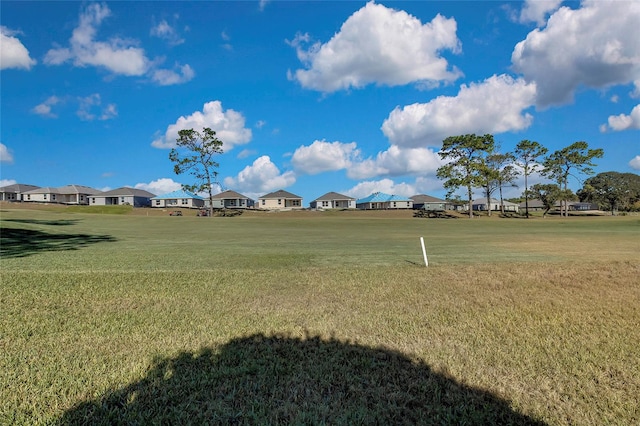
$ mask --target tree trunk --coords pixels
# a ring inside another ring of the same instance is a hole
[[[473,218],[473,206],[472,193],[471,186],[468,186],[468,204],[469,214],[469,218]]]
[[[486,194],[487,204],[488,216],[491,217],[491,210],[492,212],[491,203],[490,192],[487,188]]]
[[[525,186],[525,213],[526,218],[529,218],[529,213],[528,194],[528,190],[527,173],[524,174]]]

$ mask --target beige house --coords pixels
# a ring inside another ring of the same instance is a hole
[[[259,197],[257,207],[261,209],[274,210],[287,210],[302,209],[303,207],[302,202],[303,198],[283,190],[279,190]]]
[[[37,188],[23,193],[23,201],[36,202],[65,204],[88,205],[91,196],[101,194],[102,192],[96,189],[79,185],[67,185],[58,188],[48,187]]]

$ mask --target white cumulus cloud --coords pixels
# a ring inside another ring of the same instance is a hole
[[[543,26],[546,21],[547,15],[557,10],[562,2],[562,0],[526,0],[520,14],[519,21],[523,23],[535,22],[539,26]]]
[[[10,150],[9,150],[7,146],[2,143],[0,143],[0,163],[3,163],[12,164],[14,160],[13,156]]]
[[[215,131],[217,136],[223,143],[223,149],[225,152],[231,149],[235,146],[244,144],[250,141],[252,137],[252,133],[251,129],[245,128],[245,119],[242,114],[231,109],[224,111],[220,101],[211,101],[204,104],[202,111],[195,111],[191,115],[179,117],[175,123],[168,126],[165,134],[152,142],[152,146],[159,148],[175,148],[179,130],[192,129],[201,132],[203,128],[208,127]]]
[[[0,69],[6,69],[13,68],[30,70],[31,67],[36,64],[36,60],[31,58],[28,50],[19,39],[15,36],[18,32],[10,30],[10,29],[4,26],[0,26],[0,46],[2,47],[0,50]]]
[[[301,173],[313,175],[327,171],[335,171],[347,168],[351,165],[352,159],[358,155],[357,144],[354,142],[348,143],[320,141],[316,140],[310,146],[301,146],[293,153],[291,161],[295,170]]]
[[[144,49],[138,46],[139,42],[135,40],[114,37],[104,41],[96,40],[96,35],[102,22],[111,15],[111,11],[106,4],[99,4],[95,3],[89,5],[81,11],[78,26],[73,30],[68,47],[57,47],[49,50],[45,56],[44,63],[48,65],[59,65],[68,61],[72,61],[74,65],[80,67],[93,66],[105,69],[116,75],[133,76],[140,76],[149,75],[151,80],[161,85],[179,84],[190,80],[194,77],[194,72],[189,65],[177,65],[174,70],[161,69],[156,66],[162,61],[152,61],[146,55]]]
[[[331,40],[324,44],[316,43],[306,49],[302,46],[311,40],[307,34],[297,36],[290,44],[296,48],[298,57],[308,69],[298,69],[289,77],[298,81],[303,87],[324,92],[331,92],[352,87],[359,88],[371,83],[393,86],[415,82],[430,86],[436,86],[441,82],[453,82],[461,75],[459,70],[449,67],[448,61],[439,54],[443,49],[457,53],[460,49],[460,42],[456,36],[457,24],[455,20],[438,15],[429,23],[422,24],[420,20],[404,11],[395,10],[373,2],[369,2],[345,21],[340,30]]]
[[[392,144],[387,151],[380,152],[376,157],[353,163],[347,171],[348,177],[355,179],[363,179],[375,177],[386,176],[419,175],[434,174],[437,169],[442,163],[438,155],[428,148],[402,148]]]
[[[578,10],[562,6],[550,17],[544,29],[536,29],[529,33],[525,39],[517,44],[512,54],[512,62],[514,70],[522,74],[527,81],[535,81],[538,90],[537,105],[541,107],[566,103],[571,101],[577,88],[583,86],[595,88],[601,88],[619,84],[627,84],[639,80],[640,70],[640,37],[638,37],[638,24],[640,20],[640,1],[631,1],[584,0]]]
[[[11,185],[17,184],[17,181],[13,179],[0,179],[0,187],[3,187]]]
[[[76,66],[92,66],[103,67],[116,74],[131,76],[139,76],[145,74],[150,66],[149,61],[146,57],[143,49],[138,47],[131,41],[118,38],[113,38],[107,41],[95,41],[96,32],[103,20],[111,15],[110,9],[105,5],[95,3],[89,5],[81,12],[78,25],[73,31],[68,48],[62,47],[49,50],[44,59],[45,63],[51,65],[57,65],[72,59]]]
[[[640,155],[638,155],[628,162],[629,166],[635,170],[640,170]]]
[[[292,171],[288,171],[281,173],[277,166],[271,160],[269,156],[261,156],[252,163],[252,165],[246,166],[236,177],[228,177],[224,179],[224,186],[231,189],[241,192],[256,194],[264,193],[287,187],[295,183],[296,179],[295,175]]]
[[[601,130],[605,131],[607,130],[620,131],[634,129],[640,129],[640,104],[634,107],[629,115],[623,114],[611,116],[608,117],[608,125],[601,125]]]
[[[184,65],[178,65],[178,63],[174,69],[159,69],[151,71],[151,79],[155,82],[162,86],[178,84],[184,83],[190,81],[195,76],[195,72],[193,70],[188,64]]]
[[[152,193],[156,195],[160,195],[172,192],[181,189],[181,184],[172,180],[171,178],[162,178],[155,180],[148,183],[137,183],[133,188],[145,190]]]
[[[359,183],[350,189],[345,190],[340,192],[356,198],[363,198],[368,196],[375,192],[382,192],[384,193],[409,197],[416,194],[416,189],[414,185],[402,182],[397,184],[392,179],[384,179],[376,181],[364,181]]]
[[[535,100],[536,88],[535,84],[527,84],[523,79],[515,79],[506,75],[494,76],[480,83],[472,83],[468,85],[462,85],[457,97],[440,96],[427,103],[418,103],[394,109],[382,125],[382,130],[392,143],[401,147],[439,146],[446,137],[469,133],[499,133],[523,130],[531,125],[533,117],[523,111],[532,106]]]

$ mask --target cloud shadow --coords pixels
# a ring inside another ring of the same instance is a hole
[[[1,227],[0,230],[0,257],[5,258],[16,258],[29,256],[48,251],[75,250],[85,247],[89,245],[104,242],[113,242],[117,240],[113,237],[108,235],[66,234],[50,233],[38,230]]]
[[[367,347],[334,339],[325,340],[318,337],[295,338],[289,336],[257,334],[233,340],[218,348],[204,348],[197,352],[183,352],[174,357],[156,359],[144,378],[93,400],[81,402],[63,414],[57,421],[59,425],[92,424],[330,424],[391,424],[540,425],[544,424],[511,409],[507,401],[487,391],[462,384],[444,374],[433,371],[427,364],[410,359],[401,353],[388,349]]]

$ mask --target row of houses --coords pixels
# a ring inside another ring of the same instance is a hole
[[[21,184],[14,184],[0,188],[0,201],[11,201],[102,206],[115,205],[130,205],[136,207],[167,208],[209,208],[209,200],[195,194],[182,190],[160,195],[156,195],[141,189],[123,187],[108,191],[103,191],[80,185],[68,185],[56,188]],[[329,192],[310,202],[309,207],[316,210],[331,209],[351,209],[374,210],[403,209],[422,209],[435,211],[454,210],[463,210],[468,208],[466,204],[455,204],[432,196],[421,194],[410,197],[406,197],[380,192],[376,192],[362,199],[358,199],[335,192]],[[280,190],[263,195],[256,201],[233,190],[227,190],[213,196],[213,209],[243,209],[290,210],[303,209],[303,198],[287,191]],[[492,199],[488,205],[485,197],[473,201],[472,208],[478,211],[501,211],[501,204],[507,212],[518,212],[524,205]],[[583,203],[574,203],[573,210],[597,209],[597,207]],[[543,209],[541,203],[537,200],[529,200],[529,210]]]

